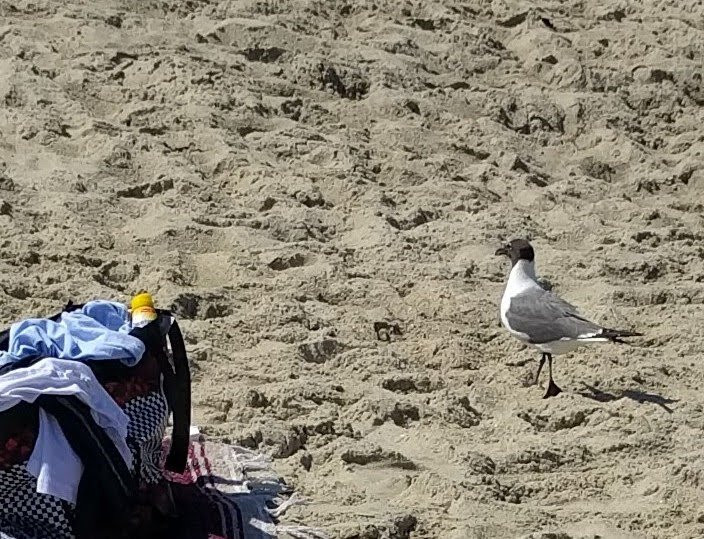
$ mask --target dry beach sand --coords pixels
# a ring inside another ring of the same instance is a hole
[[[0,283],[3,322],[54,311],[66,301],[106,297],[123,301],[144,286],[182,318],[193,363],[195,420],[208,435],[273,454],[275,470],[312,502],[294,509],[291,517],[340,538],[647,538],[703,537],[704,319],[703,16],[702,3],[686,0],[558,2],[335,0],[163,1],[147,0],[80,2],[1,0],[0,7]],[[556,381],[566,392],[545,402],[542,387],[528,386],[539,359],[500,328],[498,306],[508,266],[492,253],[507,237],[532,236],[540,273],[557,292],[603,324],[643,331],[633,346],[602,345],[556,359]],[[390,342],[376,338],[374,322],[390,323]]]

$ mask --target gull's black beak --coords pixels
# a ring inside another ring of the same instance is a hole
[[[510,252],[510,248],[508,246],[504,246],[496,250],[495,255],[496,256],[509,256]]]

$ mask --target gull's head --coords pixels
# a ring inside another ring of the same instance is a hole
[[[534,250],[528,241],[524,239],[514,239],[509,242],[500,248],[495,253],[496,256],[506,256],[511,259],[512,265],[515,265],[518,261],[523,260],[530,262],[534,262]]]

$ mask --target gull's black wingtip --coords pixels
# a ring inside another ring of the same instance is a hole
[[[605,337],[613,342],[625,344],[624,338],[637,337],[641,337],[645,335],[639,332],[623,330],[603,329],[599,335]]]

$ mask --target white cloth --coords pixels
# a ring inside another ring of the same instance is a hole
[[[92,417],[111,439],[128,467],[132,469],[132,456],[126,441],[129,418],[99,383],[88,366],[76,361],[45,358],[29,367],[17,369],[0,376],[0,411],[8,410],[22,401],[32,403],[41,395],[56,395],[75,396],[90,408]],[[59,424],[53,416],[40,409],[38,435],[34,449],[27,463],[27,471],[37,478],[37,492],[56,496],[74,504],[83,468],[81,461],[69,445]]]
[[[50,414],[39,408],[39,431],[34,450],[30,456],[26,466],[30,474],[37,478],[37,492],[44,494],[49,494],[74,503],[77,497],[78,483],[82,475],[84,468],[80,459],[70,446],[57,420]]]

